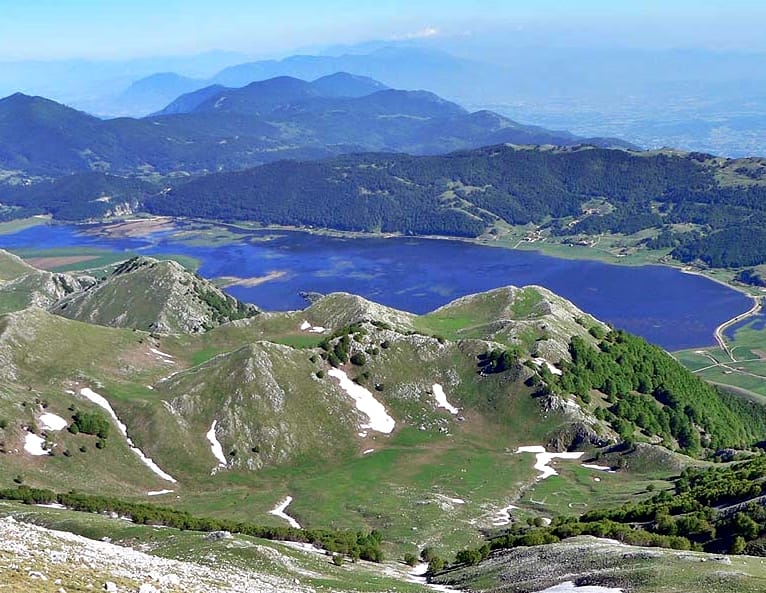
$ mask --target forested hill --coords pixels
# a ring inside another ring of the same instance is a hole
[[[724,159],[702,154],[667,151],[641,152],[591,147],[557,148],[500,145],[430,157],[385,153],[353,154],[320,161],[282,161],[243,171],[213,174],[194,178],[163,178],[158,184],[95,173],[75,175],[50,183],[0,188],[0,219],[47,212],[64,221],[95,218],[127,209],[143,209],[151,213],[227,221],[242,220],[343,230],[473,237],[492,230],[498,222],[514,225],[534,224],[557,236],[596,235],[608,232],[630,234],[653,228],[647,247],[670,250],[682,262],[701,260],[714,267],[751,266],[766,262],[766,159]]]
[[[227,220],[246,219],[275,224],[306,225],[344,230],[475,236],[489,229],[499,219],[511,224],[546,223],[555,234],[619,232],[631,234],[646,228],[662,229],[654,243],[662,247],[675,247],[674,255],[687,262],[699,257],[716,266],[749,265],[766,260],[766,176],[766,159],[725,160],[701,154],[665,151],[637,152],[586,147],[553,149],[545,148],[522,148],[502,145],[440,156],[417,157],[391,154],[350,155],[318,162],[280,162],[241,172],[217,174],[197,179],[147,201],[145,206],[153,213]]]

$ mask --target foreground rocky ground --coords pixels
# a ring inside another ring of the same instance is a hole
[[[488,560],[475,567],[460,567],[437,576],[437,582],[481,593],[527,593],[532,591],[558,593],[565,591],[611,593],[695,593],[702,591],[709,593],[758,593],[766,591],[766,562],[763,558],[737,555],[719,555],[696,552],[629,546],[612,540],[583,536],[550,545],[526,547],[499,551],[492,554]]]
[[[215,568],[198,563],[166,559],[106,542],[92,540],[66,532],[52,530],[16,521],[12,516],[0,520],[0,590],[4,593],[99,591],[141,593],[249,593],[306,592],[315,590],[300,584],[298,580],[251,572],[226,565]]]

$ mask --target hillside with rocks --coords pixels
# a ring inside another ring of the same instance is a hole
[[[85,290],[75,291],[51,304],[50,311],[69,318],[94,324],[147,330],[159,333],[197,333],[206,331],[222,323],[255,315],[259,312],[255,306],[242,303],[224,293],[210,282],[190,272],[175,261],[160,261],[150,258],[136,257],[115,268],[106,279],[90,286]]]
[[[54,273],[36,269],[28,265],[20,258],[6,251],[0,249],[0,314],[18,310],[31,306],[47,308],[66,296],[90,288],[96,284],[96,279],[89,275],[79,274]]]
[[[26,487],[47,489],[43,501],[73,490],[210,517],[190,524],[240,526],[239,520],[280,529],[361,529],[383,534],[382,550],[396,556],[432,545],[449,553],[479,545],[489,533],[507,538],[525,526],[552,523],[551,533],[562,533],[559,518],[578,509],[596,511],[651,498],[653,490],[672,488],[679,471],[702,464],[726,448],[746,454],[766,425],[763,409],[706,385],[664,352],[633,336],[613,330],[542,286],[506,287],[459,299],[426,315],[410,315],[346,293],[326,294],[302,311],[267,312],[206,327],[196,315],[206,284],[174,263],[138,258],[117,266],[105,281],[61,300],[49,311],[34,306],[0,316],[0,468],[0,492],[13,498]]]

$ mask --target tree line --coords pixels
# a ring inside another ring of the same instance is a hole
[[[127,517],[137,524],[166,526],[183,530],[207,532],[224,531],[270,540],[303,542],[316,545],[332,553],[347,555],[352,558],[379,562],[383,561],[382,536],[376,529],[370,532],[347,530],[311,529],[298,529],[290,527],[279,527],[261,526],[248,522],[214,518],[198,517],[187,512],[151,504],[130,502],[110,497],[96,496],[75,492],[59,493],[46,489],[38,489],[23,485],[16,488],[0,490],[0,499],[17,501],[27,504],[60,504],[71,510],[92,513],[115,513],[122,517]]]

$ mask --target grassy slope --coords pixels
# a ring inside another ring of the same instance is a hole
[[[0,503],[0,518],[11,514],[18,519],[61,531],[68,531],[95,540],[107,538],[115,544],[139,548],[159,557],[195,562],[217,569],[232,567],[283,578],[327,591],[399,591],[403,593],[421,593],[427,590],[424,586],[403,582],[397,575],[404,573],[404,566],[380,567],[363,561],[352,566],[336,567],[327,556],[299,551],[277,542],[237,535],[231,539],[209,542],[202,533],[137,525],[97,515],[4,503]],[[25,593],[33,586],[35,591],[54,593],[60,587],[52,584],[56,577],[62,578],[69,591],[87,590],[86,583],[110,580],[135,590],[136,585],[128,580],[123,583],[114,575],[65,564],[56,571],[49,562],[29,568],[42,570],[49,575],[48,582],[32,581],[27,577],[27,572],[7,569],[0,553],[0,574],[10,593]],[[73,585],[79,581],[83,582],[82,590]]]
[[[30,415],[34,398],[48,400],[51,411],[66,417],[73,398],[65,389],[88,385],[107,396],[138,446],[182,483],[169,487],[143,467],[113,431],[106,450],[68,457],[1,456],[0,486],[9,486],[15,474],[24,474],[27,483],[62,490],[97,485],[98,492],[142,499],[145,491],[171,487],[176,493],[153,500],[206,515],[230,516],[282,526],[282,520],[267,514],[286,494],[295,497],[288,511],[304,525],[378,528],[385,532],[392,555],[433,543],[448,552],[478,542],[478,526],[489,525],[497,511],[522,497],[522,517],[570,511],[566,497],[552,494],[566,491],[573,500],[599,500],[594,505],[629,499],[644,491],[649,481],[669,474],[604,476],[600,484],[573,462],[560,462],[560,476],[537,485],[532,456],[512,454],[519,445],[543,444],[564,420],[559,414],[542,415],[529,387],[497,376],[478,376],[475,356],[487,347],[480,341],[444,342],[418,334],[405,337],[390,330],[370,327],[363,346],[378,346],[378,355],[370,355],[364,369],[348,368],[351,377],[366,369],[370,384],[381,383],[386,387],[377,396],[396,419],[399,428],[391,437],[373,433],[362,439],[344,417],[350,405],[331,378],[311,378],[320,365],[308,359],[320,350],[308,348],[322,338],[298,329],[303,320],[331,327],[333,321],[351,322],[371,313],[370,304],[353,300],[358,309],[349,315],[349,297],[340,295],[300,313],[270,314],[222,326],[200,336],[168,336],[155,341],[143,332],[96,327],[59,318],[40,311],[19,313],[2,318],[3,340],[12,342],[17,377],[2,390],[0,417]],[[249,449],[268,442],[268,429],[281,421],[269,399],[276,393],[264,376],[249,386],[239,376],[252,360],[287,363],[273,377],[284,392],[284,420],[294,442],[289,447],[276,440],[274,450],[291,452],[280,464],[257,465],[264,456]],[[388,310],[373,310],[406,328],[409,322],[441,333],[447,325],[455,336],[494,315],[503,302],[492,294],[486,299],[415,320]],[[203,436],[214,418],[220,422],[218,434],[226,452],[237,449],[235,468],[209,475],[216,463]],[[515,316],[535,318],[539,297],[527,291],[509,309]],[[434,406],[431,385],[442,384],[450,402],[461,409],[461,420]],[[71,449],[90,437],[61,434],[59,447]],[[168,399],[183,413],[180,419],[166,409],[161,400]],[[172,364],[151,353],[151,346],[173,355]],[[16,428],[1,437],[13,445],[22,434]],[[298,344],[304,348],[294,350],[258,340]],[[92,460],[98,458],[98,481],[94,483]],[[492,339],[511,339],[507,333],[499,332]],[[325,432],[319,437],[309,433],[319,427]],[[188,369],[163,383],[163,377]],[[586,330],[570,320],[564,325]],[[79,397],[77,406],[92,408]],[[543,506],[529,501],[547,499]],[[465,505],[447,499],[464,499]]]

